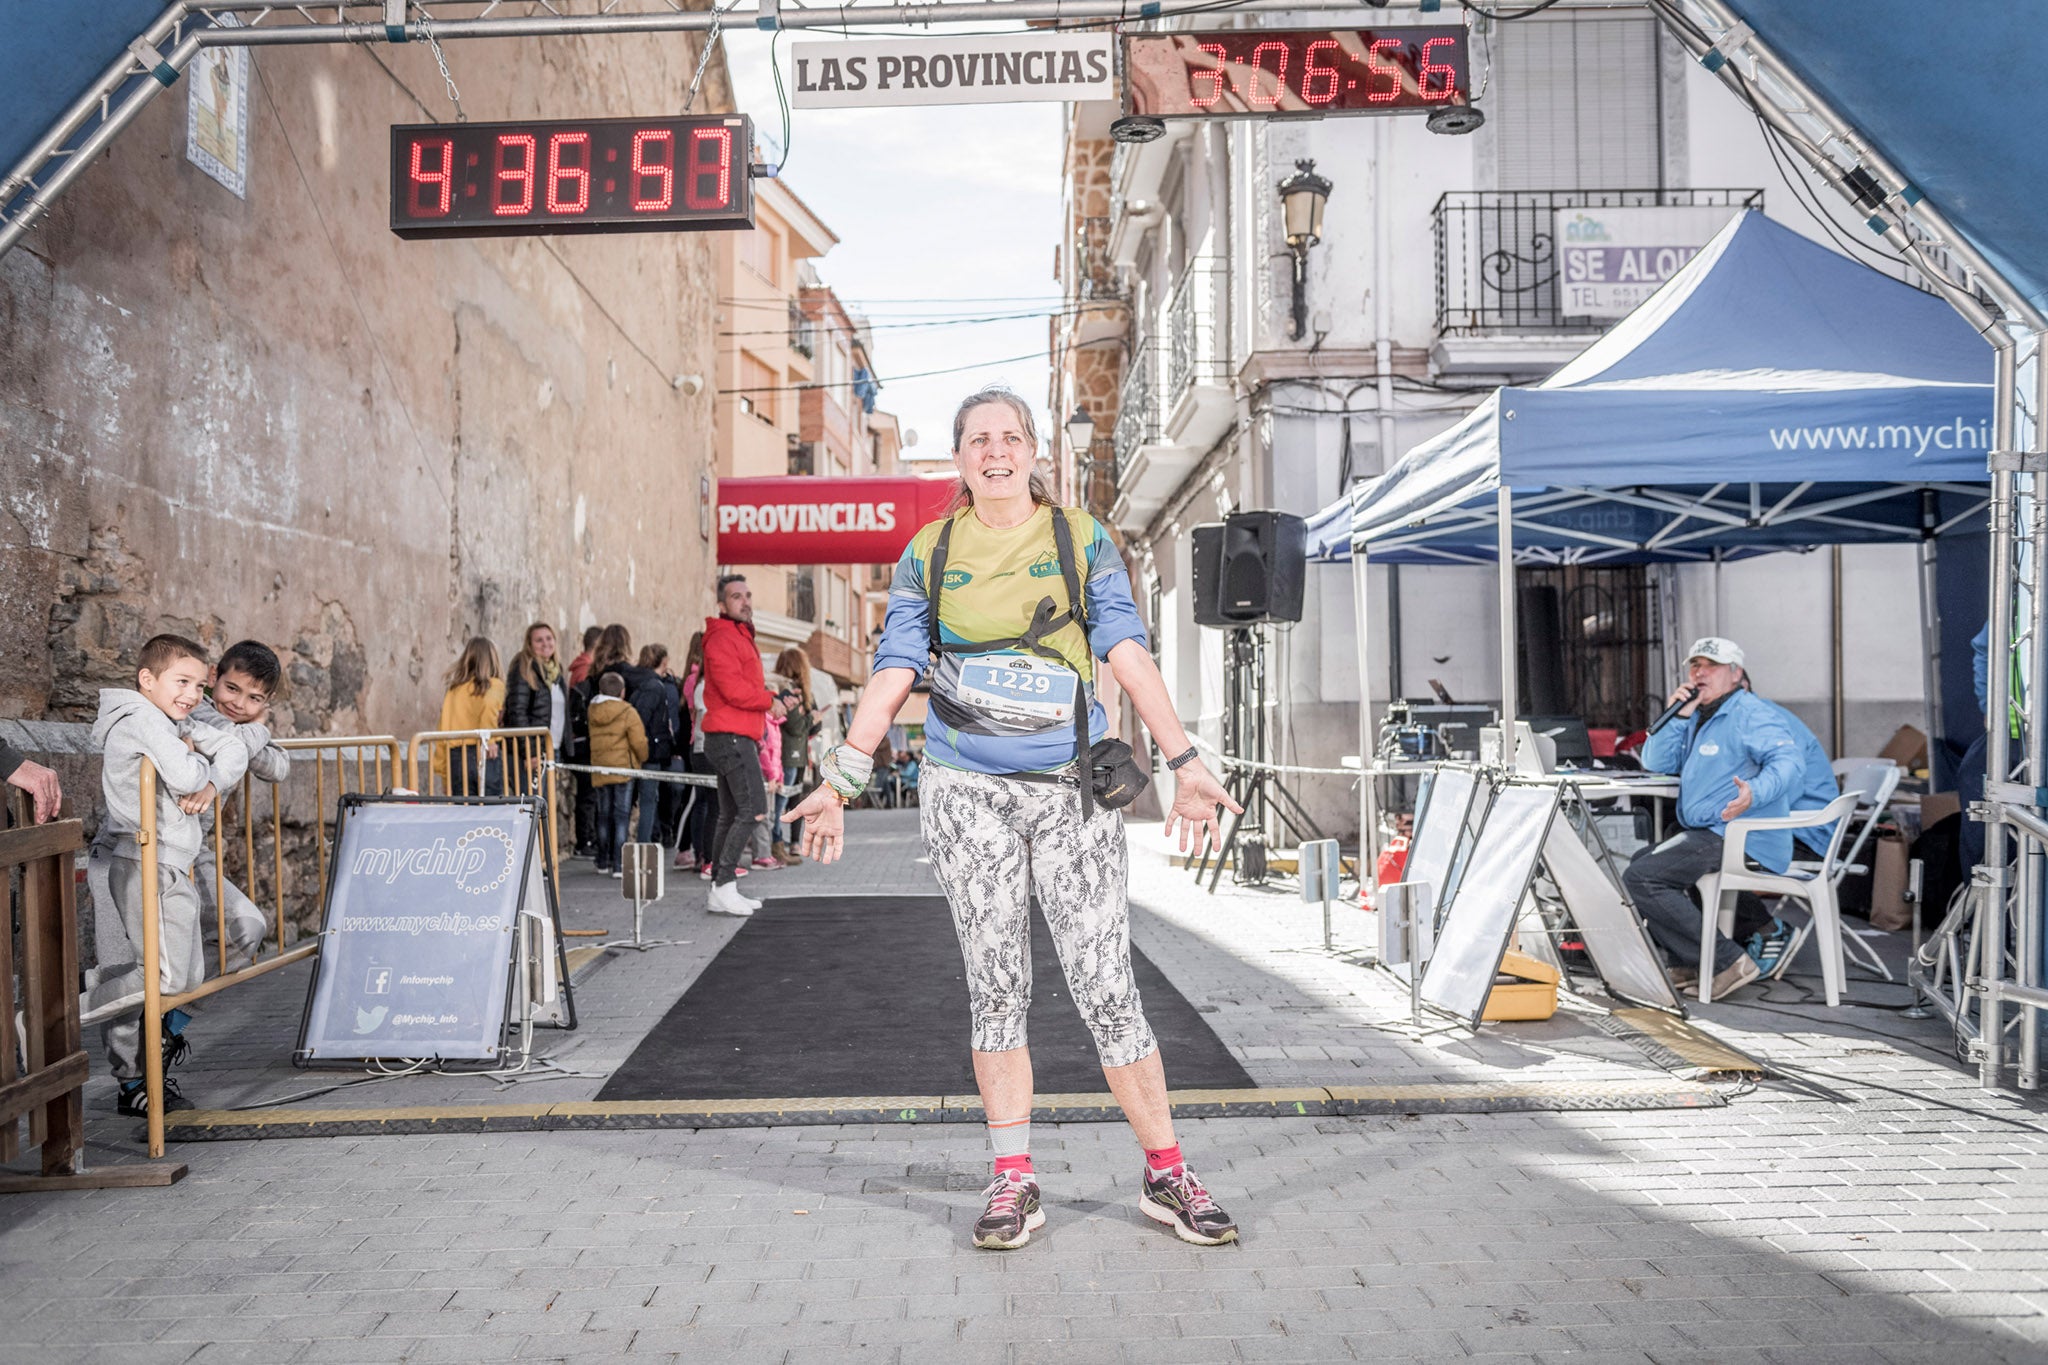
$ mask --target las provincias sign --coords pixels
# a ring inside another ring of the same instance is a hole
[[[795,79],[791,103],[798,109],[1061,100],[1114,99],[1112,41],[1110,34],[1025,33],[974,37],[794,42],[791,48]]]
[[[728,565],[894,563],[919,528],[944,513],[956,483],[951,477],[867,477],[827,478],[786,476],[720,479],[718,485],[716,558]]]

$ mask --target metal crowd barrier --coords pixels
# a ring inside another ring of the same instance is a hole
[[[501,765],[501,791],[508,795],[532,795],[544,801],[547,811],[545,826],[550,874],[557,900],[560,896],[559,818],[566,807],[560,799],[560,776],[554,772],[552,738],[544,728],[499,728],[462,731],[427,731],[415,733],[406,745],[407,787],[423,795],[490,795],[486,788],[488,749],[494,747]],[[421,758],[423,749],[430,758],[422,786]]]
[[[234,794],[233,810],[240,812],[241,890],[254,903],[261,905],[260,865],[257,861],[255,784],[269,787],[271,929],[275,935],[275,951],[240,967],[229,970],[226,892],[230,798],[217,793],[213,809],[214,895],[219,974],[182,993],[164,995],[160,988],[161,928],[156,830],[157,769],[147,759],[140,764],[141,830],[138,834],[143,894],[142,993],[142,1060],[148,1105],[148,1147],[151,1158],[164,1153],[162,1018],[168,1011],[316,955],[320,941],[317,935],[295,946],[287,946],[283,784],[259,783],[246,774]],[[348,791],[380,794],[394,789],[401,774],[401,742],[392,735],[281,739],[272,742],[295,757],[288,781],[298,789],[307,765],[299,756],[310,754],[314,793],[313,823],[316,864],[315,918],[324,911],[332,823],[328,781],[331,761],[335,800]],[[119,913],[114,907],[95,907],[96,914]]]

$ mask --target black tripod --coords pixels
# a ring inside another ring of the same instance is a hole
[[[1225,862],[1234,852],[1238,858],[1239,880],[1261,883],[1265,880],[1265,832],[1274,818],[1298,843],[1325,837],[1277,773],[1262,767],[1228,767],[1224,777],[1225,787],[1244,810],[1233,816],[1211,866],[1208,850],[1194,863],[1196,880],[1209,873],[1208,893],[1215,893]],[[1228,629],[1225,638],[1225,686],[1224,749],[1226,758],[1268,762],[1266,642],[1257,627],[1239,626]],[[1253,828],[1244,833],[1247,820]]]

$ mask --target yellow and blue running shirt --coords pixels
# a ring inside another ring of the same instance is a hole
[[[1069,606],[1051,524],[1054,509],[1041,505],[1025,523],[1011,529],[990,528],[966,508],[954,514],[941,595],[940,638],[953,645],[1022,636],[1042,598],[1050,597],[1062,614]],[[930,712],[925,729],[927,759],[945,766],[992,774],[1051,771],[1076,759],[1072,719],[1030,723],[993,715],[960,699],[961,655],[945,654],[933,668]],[[1095,662],[1124,640],[1147,641],[1121,556],[1101,526],[1083,510],[1061,509],[1073,533],[1089,626],[1085,640],[1078,623],[1070,623],[1044,638],[1086,684],[1092,682]],[[897,563],[874,669],[907,668],[922,673],[930,659],[927,567],[945,518],[921,527]],[[1091,687],[1088,691],[1091,743],[1107,734],[1107,718]]]

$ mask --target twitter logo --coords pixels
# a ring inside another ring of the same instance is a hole
[[[356,1026],[354,1032],[358,1035],[369,1034],[381,1026],[388,1012],[388,1007],[379,1005],[370,1011],[358,1007],[356,1011]]]

